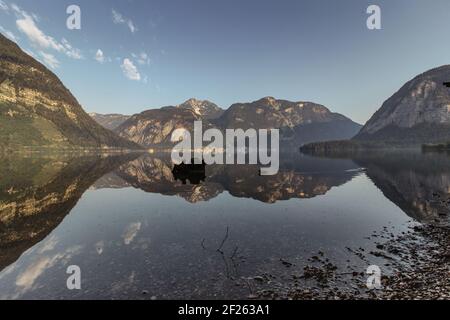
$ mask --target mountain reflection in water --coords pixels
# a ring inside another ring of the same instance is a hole
[[[384,155],[376,155],[357,156],[354,161],[359,165],[366,168],[366,174],[384,194],[387,198],[393,202],[399,207],[409,216],[419,221],[438,222],[441,220],[448,222],[450,207],[450,155],[443,153],[408,153],[397,152]]]
[[[39,289],[35,282],[44,271],[36,272],[37,264],[46,270],[54,267],[59,258],[66,265],[75,254],[91,255],[90,251],[83,252],[84,243],[69,245],[74,241],[93,241],[94,254],[104,254],[108,244],[114,245],[115,240],[95,239],[95,232],[86,233],[94,224],[105,225],[104,237],[122,236],[125,246],[133,244],[134,250],[150,250],[147,238],[139,239],[137,234],[152,230],[153,243],[161,242],[160,249],[155,248],[151,275],[161,291],[157,296],[170,297],[210,297],[211,292],[216,292],[219,297],[230,297],[237,288],[213,287],[219,284],[208,283],[209,292],[189,292],[199,280],[209,276],[217,280],[222,273],[213,276],[221,262],[210,257],[202,248],[206,239],[220,243],[225,227],[233,225],[231,231],[237,248],[228,248],[248,257],[240,262],[243,273],[268,268],[284,254],[293,259],[300,259],[314,248],[343,247],[346,241],[358,241],[368,229],[395,220],[399,224],[407,221],[407,217],[398,216],[397,208],[416,221],[447,222],[450,203],[450,162],[447,154],[398,153],[353,155],[347,159],[316,158],[298,154],[282,155],[279,174],[272,176],[258,175],[259,166],[244,165],[226,166],[216,165],[206,166],[203,179],[190,179],[189,173],[181,180],[174,176],[169,154],[147,155],[60,157],[4,157],[0,164],[0,298],[14,291],[18,298]],[[172,285],[164,282],[165,277],[177,282],[186,271],[184,267],[197,263],[198,259],[205,259],[210,266],[192,275],[177,293],[171,291]],[[139,277],[138,264],[133,270],[124,265],[125,261],[133,265],[122,247],[116,247],[110,259],[129,277]],[[66,250],[46,260],[40,256],[58,248],[58,239],[66,237]],[[121,197],[123,205],[130,213],[120,215],[112,205],[117,202],[114,197]],[[105,288],[103,293],[91,291],[94,297],[110,297],[115,295]],[[35,274],[32,282],[22,286],[26,271]],[[184,216],[178,211],[199,212],[196,216]],[[119,222],[127,224],[125,230],[116,230]],[[150,209],[155,212],[147,217],[142,215]],[[52,297],[51,293],[44,292],[39,297]],[[382,195],[377,194],[370,181],[378,188]],[[179,246],[183,246],[186,254],[181,254]],[[46,281],[53,282],[51,276],[47,274]],[[319,201],[309,202],[321,195]],[[93,282],[102,280],[92,276]],[[241,208],[245,214],[237,215]]]
[[[193,183],[187,184],[173,176],[171,160],[168,154],[156,156],[144,156],[121,166],[116,170],[106,175],[94,184],[93,188],[127,187],[132,186],[147,192],[179,196],[191,203],[211,200],[226,190],[234,197],[251,198],[267,203],[274,203],[280,200],[287,200],[293,198],[309,198],[324,194],[333,187],[341,185],[351,180],[358,172],[359,166],[350,160],[342,159],[320,159],[290,155],[293,159],[289,157],[282,162],[279,173],[273,176],[259,176],[259,165],[235,165],[231,166],[219,165],[207,165],[205,169],[206,180],[202,183]]]
[[[23,252],[45,238],[52,230],[56,228],[77,203],[84,192],[98,179],[122,163],[129,161],[135,156],[130,155],[121,157],[115,156],[103,157],[99,156],[68,158],[54,157],[35,158],[31,157],[23,158],[1,158],[0,173],[0,270],[16,260]]]

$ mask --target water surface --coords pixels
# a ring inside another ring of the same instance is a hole
[[[176,180],[172,173],[172,165],[167,155],[7,157],[0,164],[0,298],[96,299],[100,298],[145,299],[246,298],[262,287],[290,286],[293,275],[300,274],[311,258],[320,253],[344,271],[351,264],[363,273],[370,264],[378,264],[388,272],[390,263],[379,257],[363,259],[352,254],[347,248],[359,248],[368,252],[377,245],[370,235],[385,229],[394,235],[406,232],[412,223],[441,221],[449,208],[450,188],[450,163],[448,155],[398,152],[336,159],[315,158],[299,154],[282,155],[281,171],[275,176],[258,176],[258,166],[206,166],[204,181]],[[82,272],[82,290],[68,290],[66,269],[69,265],[78,265]],[[272,280],[262,282],[261,276]]]

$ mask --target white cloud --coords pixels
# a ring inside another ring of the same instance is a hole
[[[100,49],[98,49],[95,56],[95,60],[99,62],[100,63],[104,63],[105,61],[105,59],[103,51]]]
[[[12,10],[16,12],[18,18],[16,21],[17,28],[23,33],[25,34],[33,46],[37,48],[42,50],[47,49],[51,49],[64,54],[73,59],[82,59],[83,57],[80,50],[72,46],[69,41],[63,38],[61,42],[57,41],[52,37],[46,34],[37,26],[36,21],[36,15],[32,14],[31,15],[26,12],[16,5],[12,4],[11,6]]]
[[[59,241],[57,237],[55,235],[51,235],[49,239],[45,240],[45,241],[42,246],[38,251],[39,254],[43,254],[49,251],[50,251],[54,250],[57,245]]]
[[[15,11],[15,12],[20,14],[22,11],[16,4],[11,4],[10,7],[11,5],[11,9]]]
[[[60,63],[54,55],[40,51],[39,53],[43,59],[44,63],[51,67],[51,68],[55,69],[59,67]]]
[[[111,62],[114,60],[110,57],[105,56],[104,52],[100,49],[98,49],[94,57],[94,59],[98,62],[102,64],[107,62]],[[123,59],[119,58],[114,58],[119,62]]]
[[[117,10],[112,9],[113,18],[113,22],[116,24],[121,24],[126,22],[122,15],[116,11]]]
[[[39,255],[39,258],[33,262],[21,273],[17,276],[15,284],[16,284],[18,292],[14,295],[16,299],[17,298],[28,291],[33,289],[36,282],[45,272],[52,268],[59,263],[65,265],[76,255],[80,254],[82,247],[80,246],[73,246],[60,253],[57,253],[53,255],[45,256]]]
[[[78,60],[83,58],[81,51],[79,49],[73,48],[71,44],[64,38],[62,40],[62,44],[64,47],[64,51],[67,56],[71,58],[76,59]]]
[[[7,4],[1,0],[0,1],[0,10],[7,11],[9,11],[9,8]]]
[[[31,15],[36,22],[39,22],[40,21],[40,17],[36,14],[35,13],[31,13]]]
[[[44,273],[46,269],[50,268],[54,263],[54,259],[48,257],[44,257],[30,265],[24,272],[17,277],[16,281],[16,285],[24,288],[24,291],[31,289],[36,280]]]
[[[130,19],[127,24],[131,32],[134,33],[138,30],[137,29],[134,24]]]
[[[122,64],[121,67],[124,74],[128,79],[136,81],[140,81],[141,80],[141,76],[137,68],[133,63],[132,61],[127,58],[125,59],[124,59]]]
[[[135,58],[138,64],[143,65],[149,65],[150,63],[150,59],[149,55],[145,52],[141,52],[140,54],[132,54],[133,58]]]
[[[1,26],[0,27],[0,32],[4,34],[6,37],[15,42],[17,42],[18,38],[13,34],[14,33],[6,29]]]
[[[132,223],[128,225],[123,234],[122,237],[124,241],[124,244],[128,245],[131,244],[134,239],[137,235],[139,231],[141,228],[141,223],[139,222],[135,223]]]
[[[131,33],[135,33],[138,30],[134,22],[130,19],[125,18],[122,14],[113,9],[112,8],[112,13],[113,23],[116,24],[122,24],[127,25],[131,32]]]
[[[97,252],[100,256],[103,253],[105,245],[104,241],[100,241],[95,244],[96,253]]]
[[[48,49],[50,48],[61,52],[65,48],[61,44],[51,37],[44,34],[37,26],[34,21],[32,17],[27,14],[25,14],[22,18],[17,20],[16,24],[19,30],[27,36],[30,41],[35,45],[41,48]]]

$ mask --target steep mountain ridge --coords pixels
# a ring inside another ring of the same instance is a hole
[[[450,65],[445,65],[440,67],[429,70],[419,75],[405,84],[394,95],[384,102],[381,108],[375,113],[358,134],[354,140],[367,141],[378,141],[411,143],[416,144],[441,142],[450,140],[450,90],[444,83],[450,81]]]
[[[0,147],[11,148],[38,146],[77,148],[83,147],[98,148],[140,148],[136,144],[121,138],[97,124],[82,108],[76,99],[57,77],[43,65],[21,50],[16,44],[0,34]]]

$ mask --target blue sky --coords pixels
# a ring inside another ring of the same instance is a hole
[[[0,31],[16,41],[21,47],[51,68],[74,94],[88,112],[131,114],[166,105],[176,105],[192,97],[210,100],[225,108],[236,102],[248,102],[267,96],[296,101],[311,101],[323,104],[334,111],[342,113],[361,123],[367,121],[383,102],[411,78],[431,68],[450,63],[450,0],[392,0],[388,1],[342,0],[291,0],[268,1],[264,0],[127,0],[92,1],[62,0],[0,0]],[[382,15],[382,30],[370,30],[366,27],[367,7],[371,4],[380,5]],[[71,3],[81,7],[81,30],[69,30],[66,26],[66,9]]]

